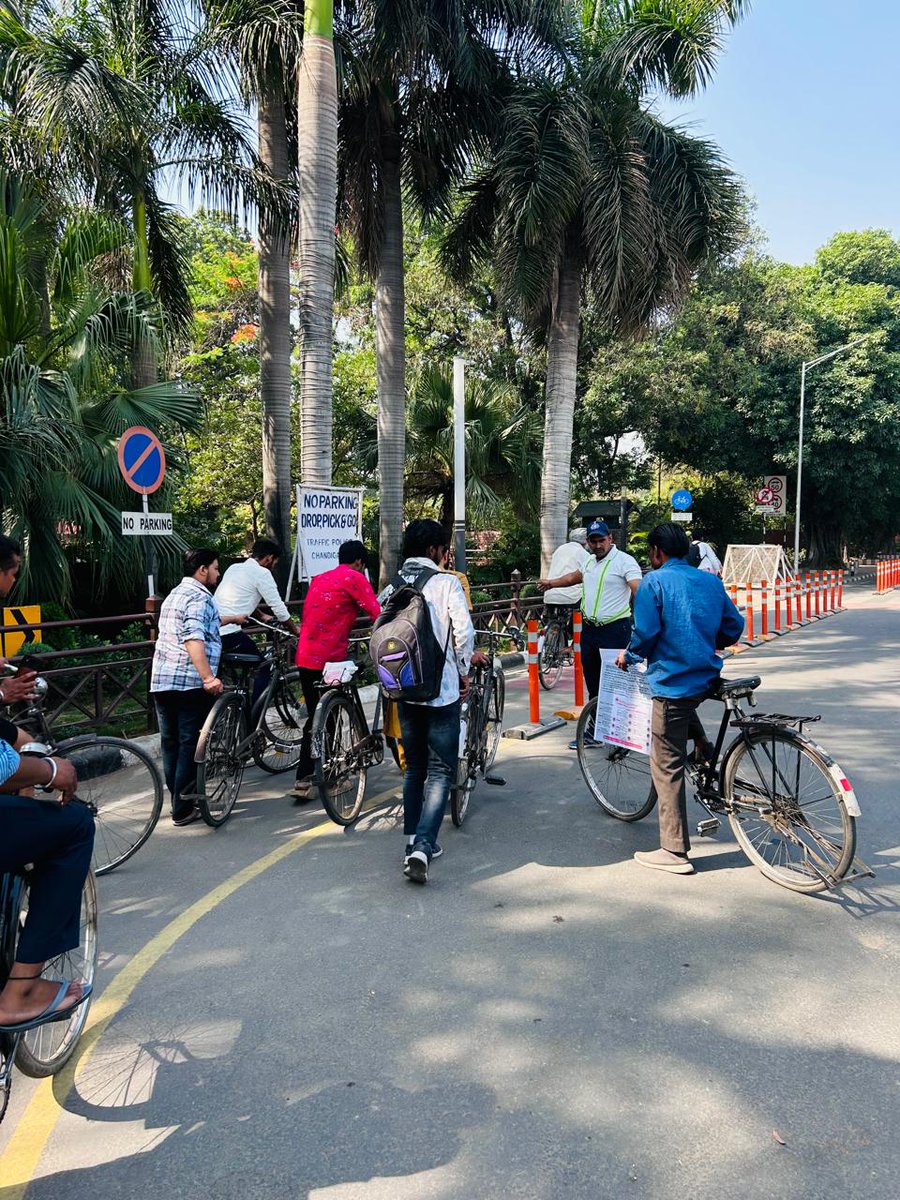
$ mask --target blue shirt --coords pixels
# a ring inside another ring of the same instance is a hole
[[[18,770],[20,760],[17,751],[4,740],[0,739],[0,786]]]
[[[714,651],[733,644],[744,630],[744,621],[718,577],[699,570],[680,559],[670,559],[659,569],[646,576],[637,590],[634,605],[634,628],[626,654],[630,664],[646,659],[648,665],[647,676],[652,695],[672,699],[704,695],[720,674],[722,661]]]
[[[220,616],[210,591],[192,576],[186,576],[168,595],[161,606],[158,633],[152,664],[151,692],[201,688],[203,683],[185,648],[185,640],[203,640],[211,671],[216,674],[221,655]]]

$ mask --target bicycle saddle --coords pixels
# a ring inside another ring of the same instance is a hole
[[[728,680],[721,678],[712,686],[709,697],[715,699],[738,698],[748,696],[761,685],[761,677],[757,676]]]

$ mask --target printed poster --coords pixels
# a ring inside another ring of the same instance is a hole
[[[602,662],[594,736],[597,740],[649,755],[651,740],[652,700],[646,676],[646,665],[642,663],[630,667],[626,673],[614,665],[619,650],[601,650]]]
[[[338,565],[338,549],[343,542],[361,538],[363,488],[318,487],[300,485],[297,489],[297,504],[299,559],[298,578],[310,579]]]

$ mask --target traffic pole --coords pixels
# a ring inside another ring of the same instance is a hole
[[[774,611],[774,630],[776,634],[781,633],[781,584],[780,580],[776,578],[774,585],[775,604]]]
[[[530,619],[527,623],[527,656],[529,679],[529,692],[530,722],[535,725],[540,722],[539,670],[538,663],[539,659],[538,640],[538,622]]]
[[[795,598],[796,622],[797,626],[802,626],[802,583],[801,576],[798,574],[793,577],[794,596]]]
[[[805,572],[805,609],[807,622],[812,621],[812,577],[810,572]]]
[[[575,706],[584,706],[584,682],[582,656],[582,615],[580,611],[576,611],[573,616],[574,681],[574,690]]]
[[[769,637],[768,604],[768,581],[764,578],[761,582],[761,637],[767,641]]]
[[[814,610],[815,617],[818,618],[822,615],[821,610],[820,575],[816,570],[813,574],[815,599]]]
[[[746,627],[747,641],[752,644],[755,640],[752,584],[749,581],[746,585]]]
[[[843,592],[844,572],[842,568],[838,573],[837,607],[840,611],[843,607]]]
[[[837,572],[833,570],[830,573],[830,612],[835,613],[837,606]]]

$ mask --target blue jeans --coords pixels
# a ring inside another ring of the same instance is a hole
[[[172,690],[153,693],[160,732],[163,773],[171,798],[173,819],[177,820],[189,815],[194,807],[193,799],[184,800],[182,795],[196,792],[196,764],[194,760],[200,730],[214,700],[202,688],[184,690]]]
[[[404,778],[404,833],[427,845],[429,857],[435,845],[452,784],[456,778],[459,750],[460,724],[460,704],[458,700],[450,704],[438,707],[400,702],[397,706],[407,765]]]

